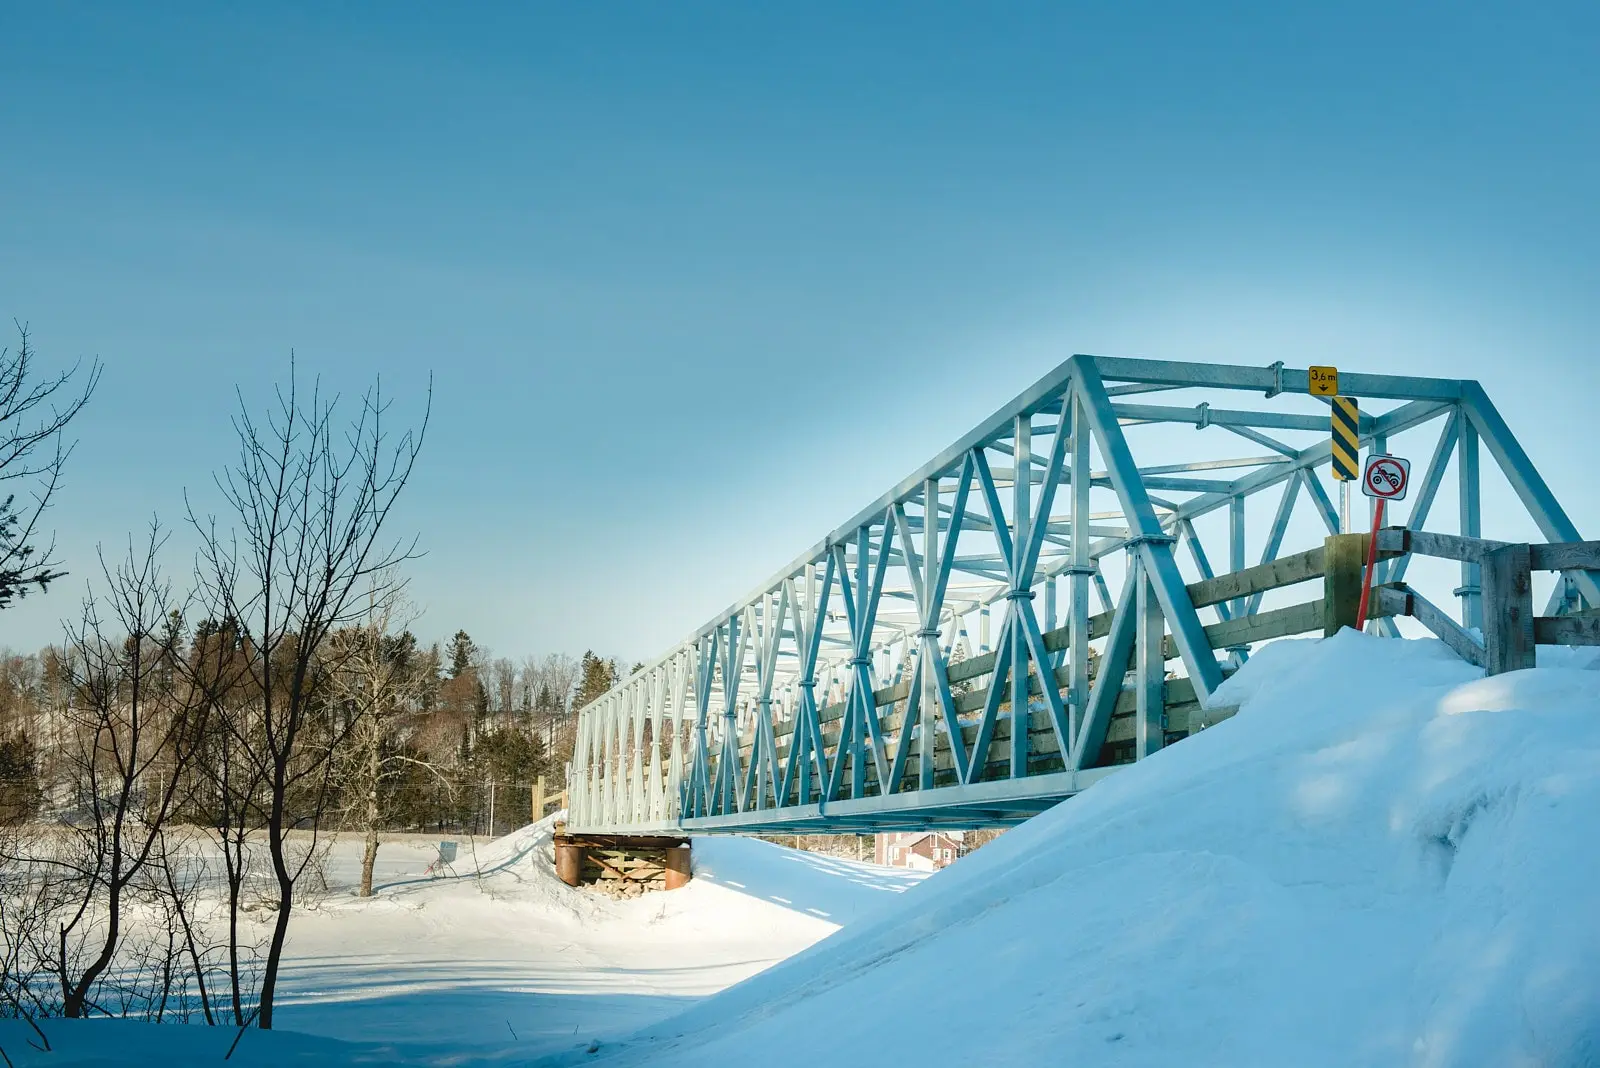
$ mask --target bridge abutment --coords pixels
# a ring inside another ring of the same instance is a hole
[[[622,897],[649,891],[679,889],[691,880],[692,846],[687,838],[593,834],[570,835],[558,828],[553,837],[556,875],[569,886],[594,886]]]

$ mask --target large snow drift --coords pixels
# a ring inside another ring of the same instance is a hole
[[[1431,641],[1382,640],[1347,631],[1331,639],[1282,642],[1261,649],[1215,699],[1243,703],[1239,715],[1095,786],[891,902],[889,909],[598,1056],[605,1064],[706,1065],[827,1063],[831,1066],[1051,1064],[1197,1066],[1600,1065],[1600,863],[1600,674],[1569,654],[1560,665],[1488,679]]]

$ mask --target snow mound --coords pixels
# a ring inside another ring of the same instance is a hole
[[[752,1049],[782,1050],[785,1063],[880,1064],[889,1039],[895,1062],[937,1065],[1068,1063],[1153,1066],[1600,1065],[1600,857],[1591,830],[1600,806],[1600,682],[1587,657],[1549,656],[1550,666],[1488,679],[1432,641],[1381,640],[1348,630],[1330,639],[1277,642],[1262,649],[1215,696],[1240,713],[1042,815],[811,949],[600,1054],[605,1064],[708,1065],[745,1063]]]

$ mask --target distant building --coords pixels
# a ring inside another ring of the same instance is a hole
[[[966,831],[929,831],[921,832],[877,833],[875,840],[875,861],[880,864],[924,871],[932,871],[942,869],[963,854]]]

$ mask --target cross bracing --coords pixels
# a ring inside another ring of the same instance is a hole
[[[578,744],[570,770],[569,827],[578,832],[839,831],[1003,824],[1019,821],[1204,725],[1204,701],[1259,640],[1319,629],[1321,602],[1295,604],[1281,586],[1315,577],[1308,551],[1341,525],[1330,461],[1329,403],[1309,395],[1307,371],[1276,364],[1266,368],[1074,356],[681,643],[580,712]],[[1416,482],[1390,522],[1483,538],[1481,450],[1487,450],[1517,508],[1492,510],[1498,526],[1531,525],[1544,540],[1577,541],[1578,533],[1480,386],[1473,381],[1342,373],[1340,394],[1359,398],[1362,447],[1412,453]],[[1433,587],[1433,602],[1455,605],[1463,628],[1481,623],[1478,565],[1463,562],[1456,574],[1407,574],[1409,556],[1380,563],[1379,579]],[[1555,579],[1548,615],[1600,607],[1595,572],[1567,571]],[[1395,636],[1396,621],[1379,617],[1370,629]],[[1452,518],[1434,505],[1454,497]]]

